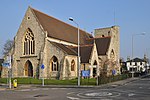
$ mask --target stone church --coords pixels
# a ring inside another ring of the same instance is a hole
[[[9,53],[12,59],[11,61],[12,67],[11,65],[12,71],[12,77],[34,77],[39,78],[43,77],[49,79],[70,79],[78,77],[77,66],[77,53],[78,35],[77,33],[79,29],[55,18],[50,16],[30,7],[29,7],[26,12],[21,24],[15,37],[14,38],[14,45]],[[80,29],[79,31],[80,33],[80,62],[81,70],[90,70],[90,78],[95,77],[103,75],[109,76],[113,74],[120,74],[120,67],[119,63],[120,51],[120,35],[118,26],[112,26],[112,27],[96,29],[94,31],[94,36]],[[8,69],[3,67],[2,77],[7,77],[8,73]],[[44,69],[40,69],[42,64],[44,65]],[[112,73],[113,70],[116,73]]]

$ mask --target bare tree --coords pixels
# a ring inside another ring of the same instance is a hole
[[[4,55],[8,54],[11,49],[13,46],[14,45],[14,41],[12,40],[7,40],[5,44],[4,43],[3,54]]]

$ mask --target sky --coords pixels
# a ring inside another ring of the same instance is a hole
[[[17,32],[24,16],[27,9],[30,5],[33,8],[38,10],[65,22],[74,26],[76,26],[76,25],[68,20],[69,17],[73,17],[74,19],[79,25],[81,29],[85,30],[90,33],[94,33],[94,29],[109,27],[116,25],[120,27],[120,57],[125,59],[126,60],[128,56],[132,57],[132,35],[133,37],[133,57],[136,57],[143,58],[145,53],[149,58],[150,56],[150,47],[149,43],[150,39],[150,0],[0,0],[0,54],[0,58],[2,58],[2,51],[7,40],[13,40],[13,39]],[[134,35],[137,34],[143,34],[141,33],[145,33],[145,35]]]

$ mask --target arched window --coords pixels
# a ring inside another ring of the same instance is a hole
[[[99,56],[98,58],[98,61],[100,66],[102,66],[102,60]]]
[[[111,59],[114,60],[115,60],[115,55],[114,50],[112,50],[110,56]]]
[[[71,62],[71,71],[75,71],[75,61],[73,59]]]
[[[97,61],[95,60],[93,65],[97,65]]]
[[[94,78],[97,74],[97,61],[95,60],[93,64],[94,65],[93,70],[93,76]]]
[[[58,60],[54,55],[52,58],[51,65],[52,71],[58,71]]]
[[[24,40],[24,55],[30,55],[35,53],[35,44],[34,35],[31,29],[29,27],[25,33]]]
[[[110,34],[110,31],[108,31],[108,36],[112,36]]]

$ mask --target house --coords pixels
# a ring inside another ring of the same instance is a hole
[[[121,74],[128,73],[126,63],[122,57],[120,60],[120,70]]]
[[[33,8],[29,7],[27,10],[22,22],[14,39],[14,45],[8,55],[12,58],[11,62],[12,66],[12,77],[33,77],[42,78],[42,77],[50,79],[66,79],[66,78],[70,79],[75,78],[78,76],[77,56],[77,52],[78,36],[77,32],[78,28],[70,25],[66,23]],[[113,27],[95,29],[94,31],[95,36],[93,36],[87,32],[80,29],[79,31],[80,33],[80,58],[81,70],[90,70],[90,77],[96,77],[100,75],[105,73],[106,77],[112,75],[112,71],[116,70],[115,71],[115,75],[120,74],[119,55],[120,57],[120,35],[118,26],[111,26]],[[7,70],[5,67],[2,72],[2,77],[7,77]],[[43,69],[40,68],[44,65]]]
[[[133,58],[135,59],[132,59],[126,62],[127,68],[128,71],[131,72],[138,73],[142,73],[148,71],[149,67],[149,64],[143,59],[137,58]]]

